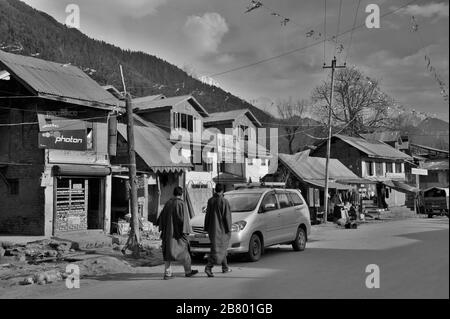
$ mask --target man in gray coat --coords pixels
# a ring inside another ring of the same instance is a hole
[[[185,202],[182,200],[183,190],[180,186],[175,187],[173,194],[175,196],[167,202],[158,218],[157,223],[161,232],[163,259],[165,262],[164,280],[175,278],[172,274],[171,265],[171,261],[179,261],[183,263],[186,277],[191,277],[198,273],[198,270],[192,270],[191,267],[191,258],[190,258],[187,235],[191,233],[191,229],[189,216]]]
[[[223,197],[223,187],[221,184],[217,184],[215,188],[215,194],[208,201],[205,219],[204,230],[208,233],[211,244],[211,250],[205,270],[205,273],[210,277],[214,277],[212,270],[214,264],[221,264],[223,273],[231,272],[231,270],[228,266],[227,261],[227,250],[231,235],[231,230],[232,222],[230,206],[228,201]]]

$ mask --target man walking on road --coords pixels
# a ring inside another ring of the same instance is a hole
[[[205,219],[204,230],[208,233],[211,243],[211,250],[205,270],[205,273],[210,277],[214,277],[212,270],[214,264],[221,264],[223,273],[231,272],[231,270],[228,266],[227,261],[227,250],[231,235],[231,230],[232,222],[230,206],[228,201],[223,196],[223,187],[221,184],[217,184],[215,188],[215,194],[208,201]]]
[[[165,262],[165,268],[164,279],[170,279],[174,278],[171,268],[171,261],[180,261],[184,263],[185,277],[191,277],[199,272],[196,270],[191,270],[191,259],[188,247],[189,243],[188,242],[187,236],[191,231],[190,220],[186,205],[182,198],[183,191],[181,187],[175,187],[173,194],[175,196],[166,203],[157,221],[161,234],[163,258]]]

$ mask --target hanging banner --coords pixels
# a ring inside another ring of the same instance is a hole
[[[71,130],[69,131],[62,131],[44,132],[40,132],[38,142],[39,144],[39,148],[44,149],[75,150],[80,151],[87,151],[87,137],[86,130]]]
[[[109,117],[108,124],[108,152],[110,156],[116,156],[117,154],[117,115],[113,115]]]
[[[70,131],[86,129],[86,122],[79,119],[73,119],[73,118],[57,116],[52,114],[48,114],[38,113],[39,130],[40,132],[57,131]]]

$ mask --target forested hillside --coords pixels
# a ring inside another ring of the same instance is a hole
[[[34,9],[19,0],[0,0],[0,48],[9,52],[31,56],[62,63],[70,63],[81,68],[101,85],[109,84],[122,88],[119,69],[120,63],[124,68],[128,87],[133,96],[137,97],[162,93],[168,96],[191,94],[210,112],[249,108],[266,127],[272,127],[279,126],[279,137],[280,152],[287,152],[287,141],[283,136],[285,132],[282,127],[283,121],[278,119],[245,101],[217,87],[206,84],[191,76],[176,66],[159,58],[143,52],[136,52],[125,50],[105,42],[92,39],[75,29],[66,27],[47,14]],[[311,119],[306,119],[301,123],[301,127],[294,141],[294,152],[301,149],[318,141],[310,136],[323,136],[323,128],[317,126],[318,122]],[[421,141],[428,140],[432,143],[435,139],[431,136],[436,127],[435,123],[422,128],[414,124],[410,131],[417,131]],[[436,147],[445,145],[448,149],[448,137],[443,141],[441,122],[439,145],[430,145]],[[307,128],[307,134],[302,133]]]

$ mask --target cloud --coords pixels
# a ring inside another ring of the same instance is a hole
[[[204,55],[210,53],[216,53],[224,35],[230,30],[225,19],[219,13],[206,13],[202,16],[197,16],[193,15],[188,17],[183,30],[187,37],[191,40],[195,50],[201,55]]]
[[[410,5],[398,11],[399,14],[404,15],[420,16],[425,18],[438,17],[436,18],[445,17],[449,17],[449,5],[446,3],[430,3],[422,6],[414,4],[415,5]]]
[[[232,63],[235,59],[231,54],[223,54],[218,57],[217,58],[217,62],[221,64],[228,64]]]
[[[130,0],[126,1],[120,0],[109,0],[108,5],[111,9],[116,10],[117,14],[128,15],[134,17],[143,17],[149,15],[154,15],[159,7],[167,3],[168,0]],[[92,1],[92,4],[96,4],[97,7],[96,1]]]

